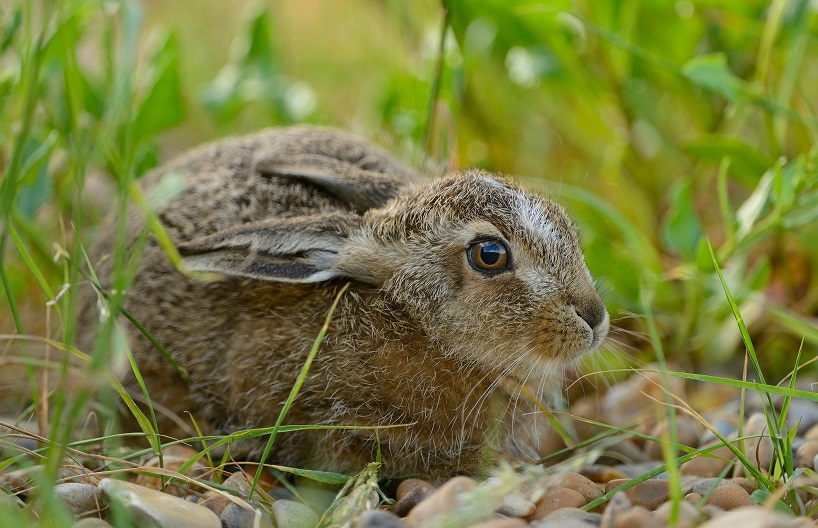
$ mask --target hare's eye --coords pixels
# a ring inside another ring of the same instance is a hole
[[[509,265],[509,253],[505,245],[500,240],[485,240],[471,243],[467,248],[467,253],[469,264],[476,270],[486,273],[495,273],[503,271],[507,269]]]

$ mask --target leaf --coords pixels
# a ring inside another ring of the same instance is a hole
[[[269,31],[270,23],[269,16],[266,9],[259,12],[252,20],[249,29],[246,50],[241,61],[242,66],[254,66],[264,78],[268,78],[276,74],[275,52],[271,43],[272,39]]]
[[[750,499],[757,504],[763,505],[771,495],[771,492],[765,490],[757,489],[750,495]],[[792,517],[797,516],[787,504],[780,500],[777,500],[773,506],[773,510],[780,512]]]
[[[273,465],[265,465],[265,467],[271,467],[284,473],[289,473],[298,476],[304,477],[314,481],[332,485],[344,485],[350,478],[350,476],[338,473],[324,471],[303,469]]]
[[[723,53],[715,53],[695,57],[687,62],[682,68],[682,74],[689,80],[696,85],[722,95],[733,104],[740,98],[749,96],[751,92],[746,82],[735,75],[730,69],[727,63],[727,56]]]
[[[697,213],[693,205],[692,192],[692,183],[688,180],[675,185],[671,191],[671,206],[670,213],[662,228],[662,237],[668,247],[680,253],[688,261],[693,260],[699,243],[703,234],[703,230],[699,222]]]
[[[729,171],[738,178],[746,185],[753,185],[757,179],[774,163],[757,149],[738,138],[720,134],[703,134],[683,146],[686,151],[700,160],[716,164],[720,164],[725,157],[730,159]]]
[[[0,52],[5,51],[11,44],[18,31],[22,25],[23,18],[22,9],[18,7],[2,29],[2,38],[0,38]]]
[[[761,215],[767,205],[770,195],[772,187],[774,172],[767,172],[762,177],[754,191],[739,208],[736,213],[736,219],[738,224],[738,228],[736,234],[738,238],[741,238],[749,233],[754,225]]]
[[[181,122],[184,116],[184,105],[180,77],[180,71],[176,38],[170,34],[151,61],[151,68],[154,72],[154,84],[148,89],[147,94],[139,106],[133,126],[134,134],[137,139],[145,138]]]

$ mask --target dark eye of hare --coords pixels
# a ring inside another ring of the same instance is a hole
[[[506,270],[509,266],[509,253],[507,248],[504,243],[498,240],[484,240],[470,243],[467,249],[467,253],[469,264],[476,270],[485,273],[497,273]]]

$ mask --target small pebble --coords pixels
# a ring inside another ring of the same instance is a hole
[[[554,519],[556,520],[546,519],[538,520],[533,522],[529,525],[533,528],[597,528],[600,524],[579,519],[569,518],[567,519]]]
[[[249,494],[252,487],[252,479],[244,472],[239,471],[231,474],[223,481],[223,485],[236,491],[236,495],[246,498]]]
[[[746,456],[750,463],[759,469],[766,471],[768,470],[774,450],[772,440],[768,429],[766,416],[762,413],[755,413],[747,420],[743,431],[745,436],[757,436],[754,438],[750,438],[744,441],[744,445],[746,450]],[[738,463],[735,467],[734,476],[744,476],[744,467]]]
[[[220,517],[221,514],[228,504],[232,503],[232,501],[224,495],[224,493],[212,491],[208,491],[205,495],[204,499],[199,502],[199,505],[207,508]]]
[[[735,477],[729,480],[739,485],[743,488],[750,494],[751,494],[758,489],[758,485],[753,481],[747,478],[743,477]]]
[[[221,528],[221,522],[215,514],[206,508],[171,495],[123,481],[107,478],[100,482],[99,488],[109,501],[117,501],[137,526],[148,526],[160,528],[173,528],[183,526],[196,526],[202,528]]]
[[[717,516],[702,524],[698,528],[813,528],[813,522],[807,518],[794,518],[756,505],[737,509]]]
[[[490,519],[470,526],[469,528],[527,528],[529,527],[528,523],[518,518],[504,518],[500,519]]]
[[[586,477],[577,473],[566,473],[559,482],[558,486],[564,488],[572,489],[582,494],[586,502],[589,503],[599,498],[603,495],[602,489],[596,484]]]
[[[669,482],[665,480],[653,479],[648,479],[627,490],[626,493],[628,497],[634,505],[641,506],[651,511],[655,510],[660,505],[668,499],[669,493]]]
[[[644,474],[657,468],[663,463],[659,461],[648,461],[644,462],[625,464],[619,464],[614,468],[618,470],[628,478],[631,479],[639,477]]]
[[[635,506],[620,513],[616,518],[615,528],[664,528],[664,524],[652,516],[650,511],[640,506]]]
[[[163,478],[148,474],[138,474],[134,482],[135,484],[156,490],[161,490],[164,481],[164,492],[177,497],[184,497],[191,492],[191,484],[188,480],[176,479],[171,480],[166,476]],[[148,469],[162,467],[167,470],[173,471],[178,473],[179,468],[188,462],[189,457],[167,455],[163,454],[162,460],[157,456],[153,457],[146,462],[143,466]],[[190,468],[183,474],[195,478],[204,478],[212,471],[199,460]]]
[[[613,386],[605,396],[603,405],[605,418],[604,422],[619,426],[627,426],[635,422],[639,425],[635,428],[643,432],[649,431],[655,423],[656,409],[661,406],[666,396],[663,390],[667,390],[685,400],[684,380],[672,377],[665,379],[657,372],[642,371],[634,374],[626,380]],[[657,365],[648,365],[646,369],[658,369]]]
[[[275,521],[276,528],[312,528],[318,523],[319,519],[318,515],[309,507],[299,502],[284,500],[278,500],[273,503],[271,508]]]
[[[809,428],[803,436],[804,440],[818,440],[818,424],[815,424]]]
[[[631,501],[624,492],[618,492],[612,496],[605,509],[602,515],[600,523],[600,528],[617,528],[617,519],[625,512],[631,509],[633,505]]]
[[[421,488],[431,492],[436,488],[425,480],[410,478],[401,482],[397,488],[395,497],[398,502],[411,491],[417,488]]]
[[[249,509],[238,505],[238,504],[231,502],[223,510],[220,516],[223,528],[274,528],[273,520],[267,515],[265,515],[259,510]]]
[[[676,418],[677,442],[681,445],[691,447],[697,446],[700,438],[704,431],[704,427],[697,421],[692,418],[685,416],[679,416]],[[651,459],[656,460],[663,460],[662,444],[658,442],[646,442],[644,450],[646,455]],[[656,425],[649,434],[653,437],[660,439],[669,438],[669,421],[666,419]],[[676,450],[677,455],[681,450]]]
[[[583,506],[587,503],[585,497],[578,491],[568,488],[554,488],[544,493],[536,505],[535,509],[527,519],[532,520],[540,519],[544,518],[553,512],[565,508],[579,508]]]
[[[91,484],[77,483],[64,483],[55,485],[53,491],[56,498],[64,505],[77,517],[99,516],[97,515],[108,507],[103,501],[97,488]]]
[[[534,524],[544,521],[555,522],[565,522],[569,520],[576,520],[589,525],[597,526],[601,523],[602,514],[594,512],[586,512],[580,508],[570,507],[564,507],[549,514],[541,520],[535,522]]]
[[[680,468],[681,475],[690,475],[700,477],[718,477],[734,457],[733,453],[728,447],[724,445],[709,454],[697,457],[682,464]]]
[[[393,512],[398,516],[403,517],[407,516],[412,509],[419,503],[428,497],[436,488],[424,481],[417,479],[409,479],[413,481],[405,487],[403,482],[398,488],[396,495],[397,501],[393,507]],[[400,486],[404,486],[402,490]]]
[[[579,470],[579,474],[587,478],[593,482],[600,483],[606,483],[612,480],[622,479],[626,479],[627,475],[616,469],[606,466],[594,464],[592,465],[586,466]]]
[[[503,499],[502,505],[498,508],[497,513],[510,517],[526,517],[532,514],[536,507],[534,503],[524,498],[518,493],[513,492],[506,495]]]
[[[814,426],[818,423],[818,405],[811,401],[794,398],[790,400],[787,415],[787,420],[791,427],[798,423],[797,435],[803,435]]]
[[[456,513],[461,507],[459,496],[466,492],[473,490],[477,484],[475,480],[464,476],[459,476],[449,480],[412,509],[406,518],[406,522],[410,527],[417,528],[424,527],[432,524],[435,518],[441,515]]]
[[[40,465],[15,470],[7,473],[0,472],[0,487],[13,493],[17,494],[21,492],[32,488],[34,479],[35,479],[44,472],[44,466]]]
[[[380,510],[368,510],[359,516],[357,520],[353,523],[353,528],[406,528],[409,526],[399,517],[391,512]]]
[[[727,481],[722,481],[713,491],[707,499],[706,504],[712,505],[720,508],[726,511],[732,510],[744,506],[749,506],[754,504],[746,490],[737,484]],[[697,492],[701,494],[701,489],[696,489]]]
[[[815,497],[816,488],[818,488],[818,481],[814,478],[804,473],[797,476],[792,480],[792,489],[797,493],[801,500],[804,503]]]
[[[678,528],[692,527],[696,522],[699,515],[695,505],[685,500],[679,502],[679,507],[677,521],[675,525]],[[673,507],[672,502],[668,501],[657,508],[654,513],[654,518],[659,521],[661,526],[669,526],[671,514]]]
[[[603,415],[602,405],[599,395],[595,394],[578,399],[571,407],[571,412],[574,416],[587,419],[592,422],[604,423],[605,419]],[[578,420],[573,423],[579,440],[586,440],[605,430],[602,427],[582,420]]]
[[[632,440],[628,439],[606,447],[598,462],[605,464],[615,464],[627,466],[633,464],[639,464],[649,462],[650,458],[646,455],[642,447]]]
[[[112,528],[111,524],[104,520],[99,518],[93,517],[87,517],[89,518],[82,519],[73,524],[71,528]]]
[[[701,502],[704,496],[698,493],[693,492],[685,495],[683,500],[697,507]]]

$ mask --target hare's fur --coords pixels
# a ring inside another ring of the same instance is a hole
[[[381,453],[387,475],[418,474],[436,481],[459,473],[474,474],[494,453],[518,461],[536,458],[546,422],[518,388],[543,398],[559,389],[564,369],[598,346],[608,330],[608,317],[587,270],[573,225],[558,204],[525,192],[506,180],[476,170],[428,181],[367,142],[336,130],[296,126],[223,141],[194,150],[146,177],[145,193],[156,193],[162,179],[180,178],[183,190],[158,208],[158,215],[191,269],[220,272],[225,278],[209,283],[180,274],[151,237],[127,298],[126,307],[191,375],[185,383],[138,330],[123,324],[152,399],[181,416],[187,410],[216,433],[273,425],[339,290],[350,282],[332,319],[329,331],[285,423],[354,426],[400,426],[385,429],[327,430],[281,434],[275,442],[270,460],[277,464],[354,473]],[[470,267],[465,250],[474,239],[502,239],[510,250],[512,270],[488,276]],[[109,257],[113,235],[109,232],[100,244],[98,272],[104,288],[110,285]],[[259,456],[264,441],[243,443],[230,452],[237,456]],[[134,214],[128,238],[132,243],[145,223]],[[135,394],[141,392],[130,374],[125,385]]]

